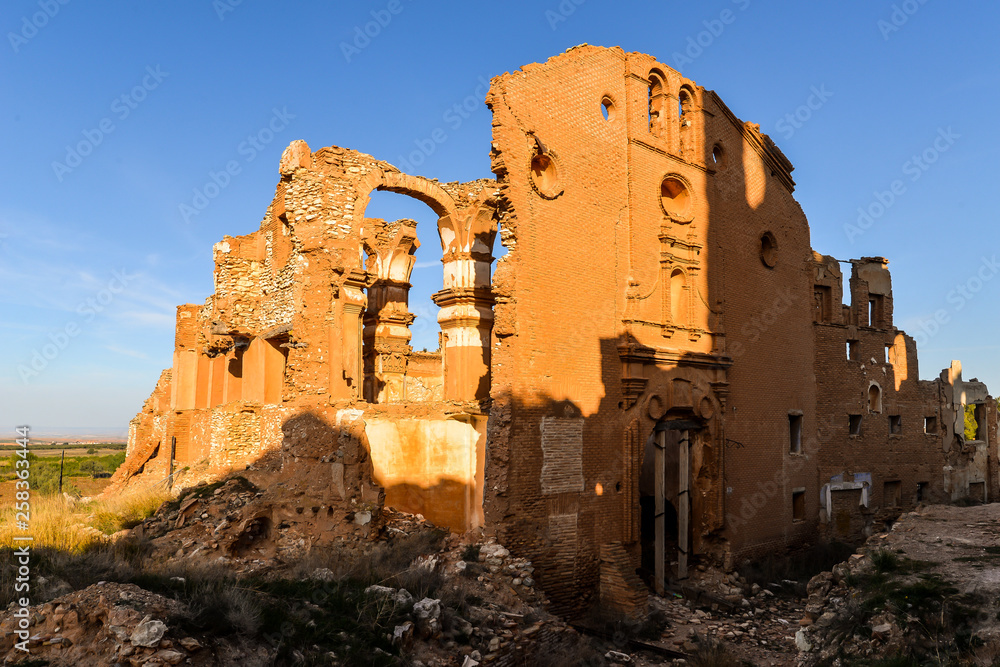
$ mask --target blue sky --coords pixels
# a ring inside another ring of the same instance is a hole
[[[84,3],[80,0],[8,0],[0,18],[0,150],[0,400],[3,430],[25,422],[38,429],[68,426],[125,428],[172,359],[174,306],[201,302],[212,293],[212,244],[256,229],[277,183],[279,154],[292,139],[305,139],[313,149],[332,144],[356,148],[400,166],[423,144],[413,172],[447,181],[489,177],[490,114],[482,103],[483,81],[586,42],[650,53],[722,97],[739,118],[760,124],[795,165],[796,195],[811,223],[813,248],[841,259],[887,255],[893,272],[896,322],[920,342],[921,378],[932,377],[953,358],[962,358],[967,372],[1000,387],[997,341],[1000,237],[990,194],[997,177],[1000,5],[958,0],[771,2],[752,0],[617,3],[601,0],[489,3],[400,0],[331,3],[218,0]],[[414,275],[415,347],[435,348],[437,328],[428,295],[441,287],[435,237],[427,233]],[[433,229],[434,215],[419,202],[381,193],[368,213],[388,218],[413,217]],[[439,128],[446,140],[426,143]]]

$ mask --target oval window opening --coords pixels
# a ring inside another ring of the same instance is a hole
[[[541,154],[537,154],[532,159],[530,165],[530,175],[532,183],[540,194],[544,197],[551,198],[559,194],[558,181],[558,170],[555,162],[549,155]]]
[[[610,98],[604,97],[601,103],[601,109],[603,117],[606,121],[610,121],[614,120],[616,111],[614,104]]]
[[[725,158],[725,152],[721,144],[715,144],[712,150],[712,161],[716,169],[720,170],[724,169],[726,165]]]
[[[767,232],[761,237],[760,246],[760,254],[762,262],[769,268],[773,268],[776,264],[777,246],[776,240],[774,236],[771,232]]]
[[[684,183],[678,179],[673,177],[668,177],[662,180],[660,198],[662,208],[667,214],[677,216],[682,216],[687,213],[690,206],[690,194]]]

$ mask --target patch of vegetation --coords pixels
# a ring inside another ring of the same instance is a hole
[[[60,496],[31,495],[31,528],[34,548],[49,547],[77,553],[103,537],[92,530],[108,535],[137,524],[154,513],[168,496],[162,489],[138,489],[86,502],[68,500]],[[13,545],[13,537],[17,534],[14,507],[10,506],[0,511],[0,545]]]
[[[896,553],[886,549],[879,549],[871,554],[871,561],[877,573],[886,573],[893,572],[899,569],[900,562]]]
[[[125,460],[125,452],[101,456],[68,456],[63,463],[63,491],[68,491],[69,478],[80,477],[95,477],[101,474],[111,475]],[[28,453],[26,458],[30,463],[31,492],[38,494],[52,494],[58,492],[60,471],[60,457],[54,456],[41,457],[33,453]],[[12,454],[0,462],[0,482],[16,480],[16,462],[23,459],[17,454]]]
[[[938,661],[945,656],[962,660],[969,659],[972,651],[983,645],[983,641],[972,632],[973,624],[978,620],[985,620],[986,614],[980,610],[988,604],[974,595],[964,594],[938,574],[922,572],[936,563],[901,558],[888,550],[877,550],[870,555],[873,567],[871,573],[853,574],[844,581],[855,590],[831,630],[833,642],[839,642],[856,635],[864,639],[871,636],[872,618],[884,612],[892,613],[897,625],[903,629],[905,645],[901,654],[878,662],[850,660],[847,656],[841,655],[843,665],[902,665],[925,664],[930,660]]]

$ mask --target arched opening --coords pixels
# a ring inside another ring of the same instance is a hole
[[[440,400],[442,394],[443,374],[438,318],[439,308],[430,297],[444,287],[437,214],[426,204],[412,197],[387,191],[372,191],[364,213],[362,231],[369,281],[367,289],[368,304],[363,317],[364,398],[370,402],[390,402]]]
[[[881,403],[881,390],[879,386],[874,383],[870,385],[868,392],[868,406],[870,412],[882,412]]]
[[[609,97],[606,96],[602,99],[601,106],[602,115],[606,121],[614,121],[616,114],[616,109],[614,103]]]
[[[650,132],[656,136],[661,136],[664,120],[665,108],[665,87],[662,76],[655,72],[649,75],[648,100],[648,124]]]
[[[693,145],[693,105],[694,97],[689,89],[682,87],[678,94],[678,111],[680,146],[680,153],[682,157],[691,158],[690,152]]]
[[[686,278],[682,270],[674,269],[670,276],[670,307],[671,323],[676,326],[686,326],[687,322],[686,291]]]

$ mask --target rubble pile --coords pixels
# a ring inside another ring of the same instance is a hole
[[[1000,584],[995,575],[1000,556],[997,539],[1000,535],[1000,506],[959,507],[938,505],[921,507],[900,517],[888,532],[871,536],[860,551],[828,572],[817,574],[808,584],[808,599],[795,641],[805,665],[852,664],[859,660],[899,659],[915,665],[943,660],[964,664],[993,664],[1000,655]]]
[[[205,665],[263,665],[267,657],[267,648],[217,638],[197,639],[181,631],[173,619],[191,614],[180,602],[144,590],[135,585],[103,582],[31,608],[31,634],[27,644],[30,654],[15,648],[14,618],[8,616],[0,625],[0,655],[6,665],[28,657],[47,660],[53,665],[142,665],[149,667],[184,664]]]

